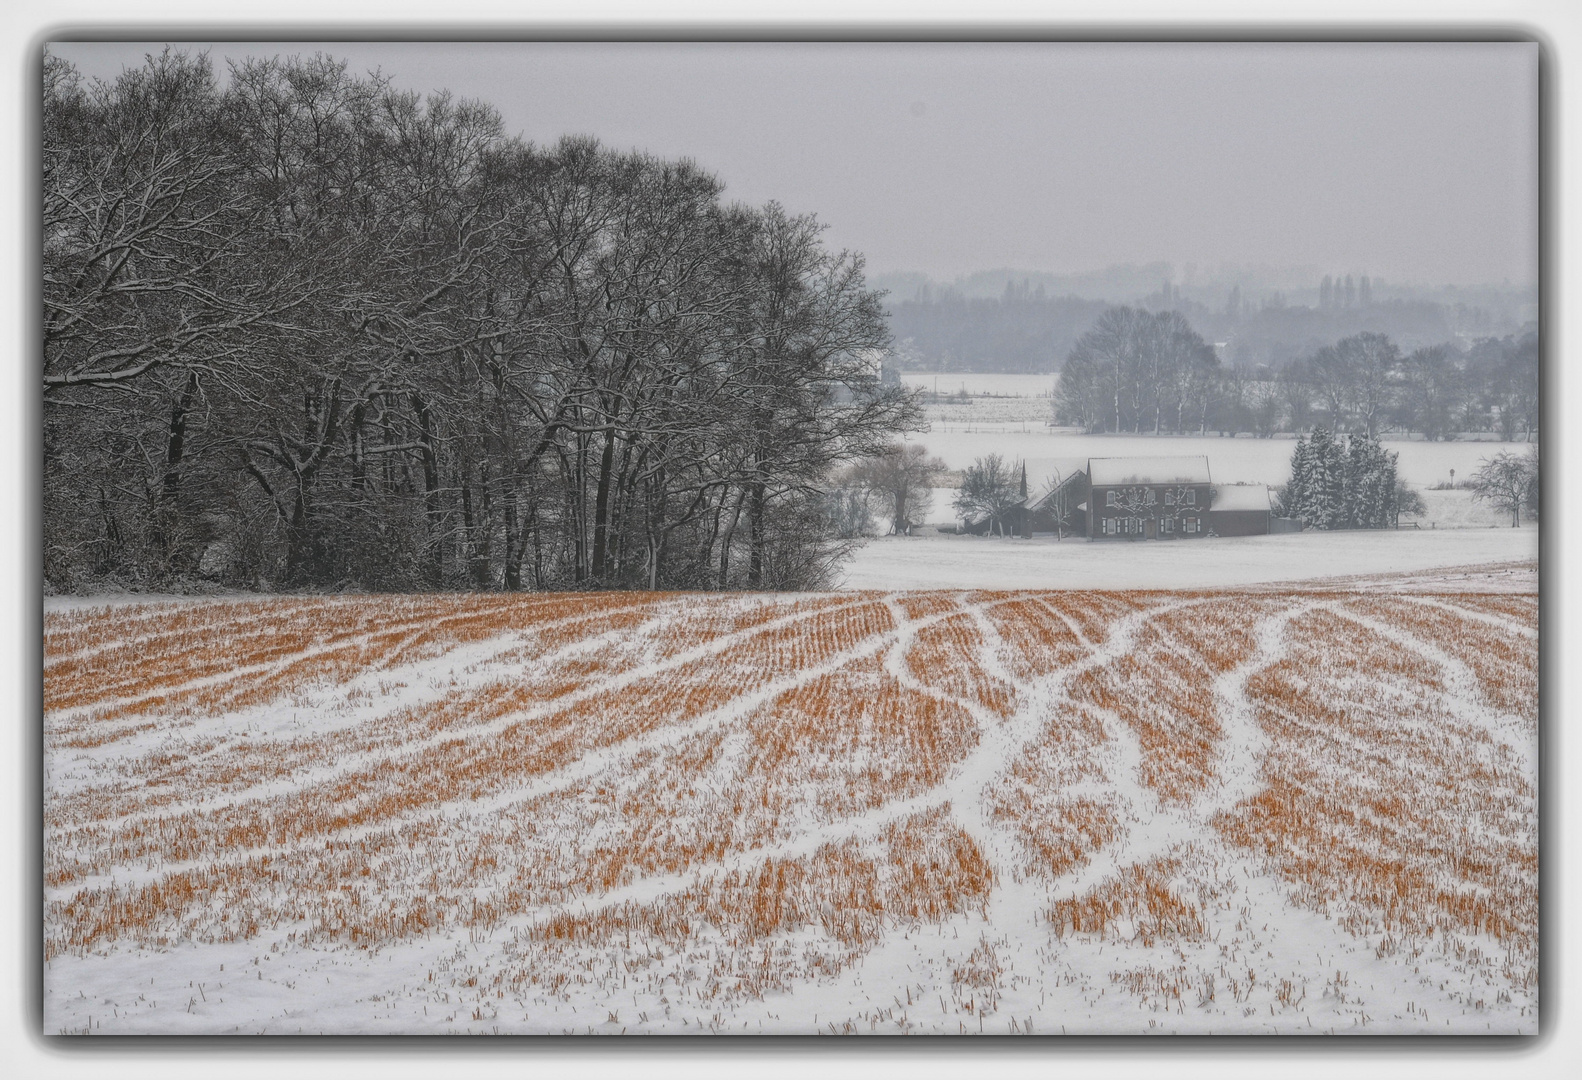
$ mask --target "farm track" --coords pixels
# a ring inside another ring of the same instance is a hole
[[[46,617],[45,953],[52,972],[113,970],[117,958],[180,949],[236,956],[287,947],[299,967],[350,949],[401,961],[402,994],[358,997],[363,1013],[429,1031],[411,1009],[465,999],[472,1022],[520,1016],[500,1030],[559,1030],[545,1013],[588,1011],[620,988],[649,1030],[805,1029],[781,1018],[801,999],[851,1011],[833,1031],[1018,1030],[1051,1023],[1051,987],[1065,987],[1068,1030],[1138,1030],[1119,1003],[1190,1030],[1297,1030],[1318,1003],[1295,1004],[1332,958],[1295,956],[1278,933],[1282,923],[1335,936],[1337,954],[1369,956],[1389,990],[1324,990],[1326,1029],[1389,1018],[1390,1030],[1433,1031],[1418,1000],[1497,1017],[1514,1031],[1536,1016],[1536,598],[1249,591],[1245,593],[947,592],[789,596],[378,597],[184,605],[178,618],[90,609]],[[1480,989],[1420,991],[1403,1013],[1396,993],[1430,959]],[[1390,785],[1444,803],[1445,820],[1389,797]],[[198,641],[231,641],[231,667],[204,657]],[[52,996],[46,1012],[71,1029],[70,995]],[[1456,792],[1478,782],[1492,794],[1485,807]],[[490,959],[450,953],[458,934]],[[932,1020],[912,1015],[921,998],[938,999]],[[684,998],[709,1012],[671,1015]],[[1276,957],[1295,966],[1256,977]]]

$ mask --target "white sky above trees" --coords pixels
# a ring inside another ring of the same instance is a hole
[[[1301,267],[1430,284],[1533,283],[1537,265],[1537,46],[1525,43],[1325,44],[853,43],[343,43],[205,43],[221,70],[225,56],[323,51],[346,58],[357,72],[379,68],[404,89],[446,89],[493,103],[511,130],[543,143],[568,133],[593,134],[612,146],[694,158],[721,176],[731,198],[815,212],[830,226],[829,242],[866,252],[872,272],[918,270],[942,279],[998,266],[1068,273],[1132,261]],[[110,77],[158,45],[62,42],[51,47],[91,75]]]

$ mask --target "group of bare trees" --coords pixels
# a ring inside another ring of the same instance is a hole
[[[1056,423],[1078,425],[1091,432],[1271,434],[1308,431],[1321,424],[1332,431],[1356,431],[1373,438],[1388,430],[1422,433],[1429,441],[1452,437],[1459,432],[1498,432],[1505,440],[1534,438],[1540,404],[1537,335],[1477,341],[1465,351],[1446,345],[1425,346],[1404,355],[1388,336],[1368,330],[1323,346],[1277,370],[1225,363],[1179,312],[1118,307],[1107,310],[1070,351],[1056,387],[1054,410]]]
[[[45,579],[63,589],[104,578],[134,585],[207,579],[241,587],[796,587],[820,583],[843,550],[826,489],[834,468],[880,452],[917,419],[917,406],[900,387],[881,384],[877,359],[889,340],[878,296],[865,287],[861,257],[825,250],[814,219],[724,202],[720,182],[694,164],[612,151],[583,138],[540,148],[509,137],[487,105],[402,92],[324,56],[243,62],[220,87],[206,57],[169,51],[107,84],[85,85],[64,61],[46,58],[44,91],[43,285]]]
[[[1194,330],[1183,315],[1173,310],[1155,312],[1129,307],[1107,309],[1069,352],[1056,387],[1055,412],[1057,421],[1078,425],[1089,431],[1164,433],[1207,430],[1221,372],[1213,347]]]
[[[839,522],[838,534],[847,538],[872,535],[879,521],[883,521],[883,531],[895,535],[909,535],[913,528],[924,523],[931,509],[933,488],[942,482],[948,471],[943,459],[929,455],[924,446],[914,443],[895,443],[845,469],[835,477],[832,493]]]
[[[1538,342],[1536,335],[1477,341],[1464,352],[1447,345],[1428,346],[1403,354],[1387,336],[1372,332],[1354,335],[1318,349],[1279,372],[1275,380],[1287,430],[1303,430],[1316,423],[1375,436],[1387,430],[1421,433],[1430,442],[1452,437],[1459,432],[1498,432],[1505,440],[1532,439],[1537,429],[1539,402]]]

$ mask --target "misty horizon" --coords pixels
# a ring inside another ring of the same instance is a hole
[[[691,159],[724,181],[727,198],[818,215],[830,246],[862,252],[874,277],[921,274],[941,283],[999,271],[1079,277],[1118,266],[1243,267],[1268,273],[1361,274],[1409,287],[1534,287],[1537,279],[1537,45],[1529,42],[1327,43],[540,43],[191,42],[179,48],[208,51],[223,81],[227,58],[327,52],[359,72],[379,69],[398,88],[480,99],[499,110],[506,131],[544,145],[566,135],[592,135],[610,147]],[[76,42],[49,45],[90,77],[111,79],[160,43]]]
[[[926,282],[932,289],[959,289],[971,295],[983,295],[984,281],[1002,282],[994,291],[1003,291],[1003,281],[1025,283],[1035,289],[1041,285],[1052,295],[1054,290],[1068,288],[1082,296],[1081,282],[1132,277],[1146,290],[1157,289],[1165,280],[1185,291],[1223,292],[1237,286],[1246,294],[1250,290],[1294,296],[1318,292],[1324,276],[1339,281],[1350,275],[1357,280],[1368,277],[1375,291],[1410,293],[1416,295],[1447,293],[1495,293],[1536,297],[1537,281],[1492,280],[1459,282],[1428,280],[1398,280],[1356,269],[1313,266],[1285,266],[1181,263],[1162,259],[1139,263],[1114,263],[1056,271],[1026,266],[999,266],[971,268],[949,275],[934,275],[907,268],[869,273],[870,279],[893,291],[899,282]]]

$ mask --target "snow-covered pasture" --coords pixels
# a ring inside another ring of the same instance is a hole
[[[1056,374],[990,373],[958,372],[951,373],[903,372],[900,377],[907,387],[944,395],[954,395],[962,393],[975,397],[982,395],[1001,398],[1043,398],[1046,405],[1053,394],[1058,378]]]
[[[844,589],[978,588],[1113,589],[1225,588],[1363,574],[1395,574],[1474,564],[1536,564],[1539,530],[1530,524],[1516,529],[1502,528],[1415,529],[1292,533],[1166,542],[1082,539],[1040,535],[1030,539],[943,534],[879,537],[866,541],[843,566]],[[933,518],[949,503],[947,492],[935,491]],[[1531,570],[1523,570],[1523,587],[1532,587]]]
[[[1402,596],[1337,590],[1247,592],[955,592],[834,594],[342,597],[54,606],[45,618],[45,1024],[49,1032],[790,1033],[1536,1032],[1537,1027],[1536,596],[1443,593]]]

